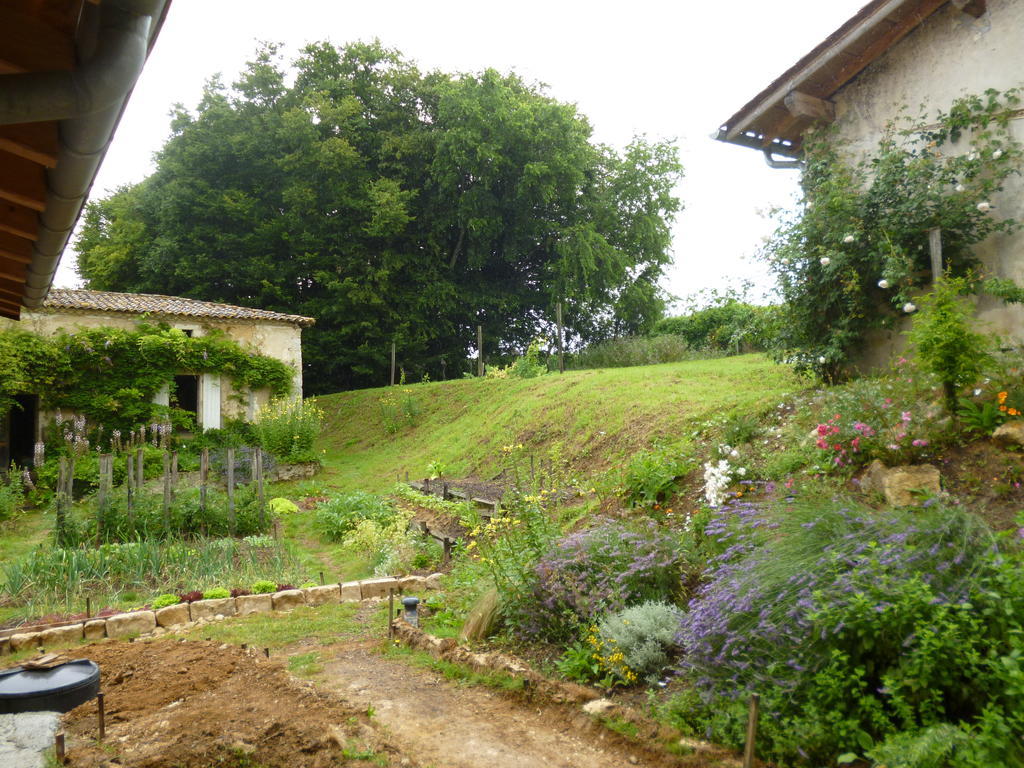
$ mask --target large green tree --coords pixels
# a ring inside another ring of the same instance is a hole
[[[550,325],[554,303],[562,301],[570,335],[579,342],[646,330],[660,317],[665,303],[657,284],[670,258],[670,224],[680,205],[672,190],[682,171],[673,145],[636,139],[622,153],[592,143],[590,123],[571,105],[558,102],[516,76],[488,70],[478,75],[423,74],[397,53],[374,44],[309,45],[288,71],[273,45],[262,49],[230,89],[212,79],[194,112],[178,106],[153,176],[88,205],[78,244],[80,272],[90,288],[175,294],[314,316],[318,322],[305,339],[306,387],[312,393],[383,383],[391,341],[396,339],[402,363],[410,372],[439,374],[444,357],[448,375],[458,374],[480,323],[499,353],[519,350]]]

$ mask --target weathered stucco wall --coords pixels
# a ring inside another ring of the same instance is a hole
[[[917,115],[922,104],[929,116],[948,109],[955,99],[994,88],[1001,91],[1024,84],[1024,0],[988,0],[988,12],[976,20],[948,3],[836,95],[837,127],[853,152],[861,155],[874,149],[887,124],[906,106],[909,115]],[[1024,286],[1024,231],[1009,236],[997,235],[980,244],[976,250],[989,275],[1008,278]],[[1024,307],[1007,305],[989,296],[977,299],[979,321],[988,330],[1021,343],[1024,339]],[[1010,177],[1004,191],[993,200],[994,215],[1024,220],[1024,176]],[[875,334],[865,364],[882,364],[902,343],[901,328]],[[1010,123],[1014,138],[1024,142],[1024,117],[1019,116]]]
[[[150,314],[145,317],[148,322],[162,322],[172,327],[200,336],[214,329],[222,331],[231,339],[262,354],[279,360],[291,366],[294,372],[293,395],[301,398],[302,390],[301,365],[301,328],[288,323],[226,321],[216,321],[202,318],[163,317]],[[140,317],[118,313],[43,310],[23,310],[20,326],[41,336],[51,336],[63,330],[70,332],[84,328],[107,327],[132,329],[140,322]],[[260,407],[270,401],[269,390],[261,390],[251,393],[234,389],[229,378],[223,376],[221,384],[221,413],[223,418],[232,417],[251,418]]]

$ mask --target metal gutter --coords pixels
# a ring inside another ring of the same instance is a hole
[[[60,120],[60,143],[55,167],[47,171],[47,196],[26,277],[22,306],[35,309],[45,299],[63,252],[75,226],[128,99],[166,15],[171,0],[106,0],[99,6],[86,3],[76,44],[81,54],[91,49],[92,54],[75,72],[47,72],[0,76],[0,124],[23,123]],[[95,39],[90,39],[89,28],[95,28]]]

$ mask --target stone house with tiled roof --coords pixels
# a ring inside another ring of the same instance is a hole
[[[293,394],[301,398],[302,374],[301,330],[315,323],[312,318],[258,309],[170,296],[52,288],[40,308],[22,310],[19,327],[44,336],[96,327],[133,328],[141,322],[162,323],[192,336],[200,336],[217,329],[239,344],[286,363],[294,370]],[[230,380],[215,373],[196,374],[184,371],[174,379],[175,406],[195,412],[197,424],[203,428],[219,428],[226,417],[250,418],[270,399],[267,391],[235,392]],[[21,409],[12,411],[7,422],[7,435],[0,434],[0,445],[8,438],[12,454],[17,453],[19,441],[29,445],[37,440],[47,418],[39,415],[33,396],[26,396]],[[157,403],[171,405],[171,389],[169,385],[157,395]],[[14,321],[0,320],[0,327],[14,325]]]

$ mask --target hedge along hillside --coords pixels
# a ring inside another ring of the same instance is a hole
[[[159,417],[167,417],[166,409],[151,402],[160,389],[182,373],[219,373],[231,379],[237,388],[268,389],[275,395],[288,394],[294,373],[289,365],[246,349],[217,330],[196,338],[164,325],[142,324],[135,329],[96,328],[45,338],[18,328],[0,332],[0,413],[6,413],[14,404],[15,394],[39,394],[41,407],[49,409],[64,408],[83,414],[90,422],[125,431]]]

